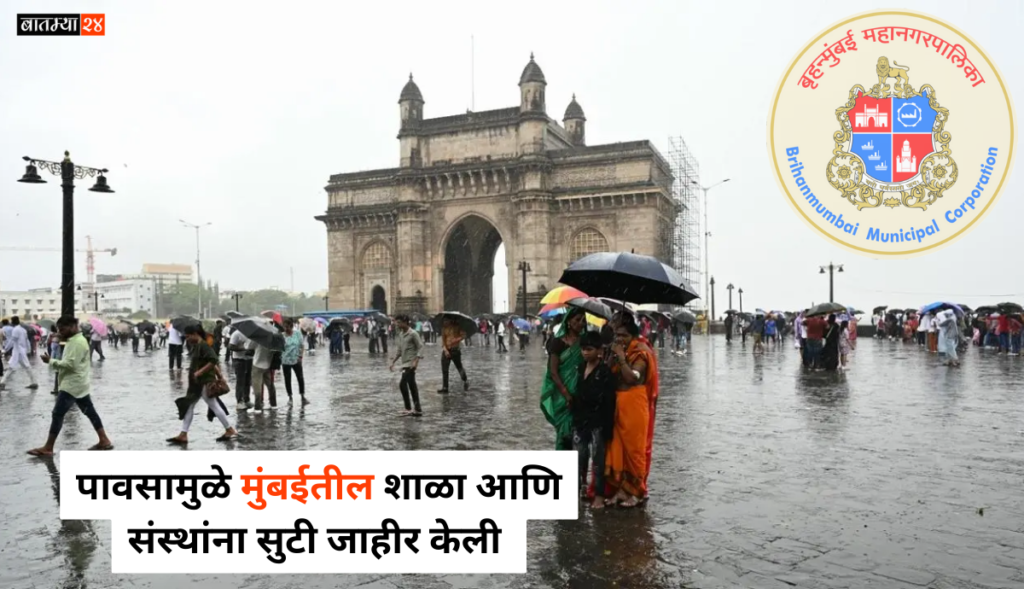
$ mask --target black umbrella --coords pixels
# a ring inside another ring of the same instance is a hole
[[[1002,314],[1015,314],[1024,313],[1024,308],[1019,304],[1011,302],[1004,302],[997,305],[998,312]]]
[[[821,303],[811,308],[804,316],[810,317],[822,315],[827,315],[833,313],[842,313],[846,311],[846,307],[844,305],[837,303]]]
[[[962,304],[957,304],[964,312],[965,314],[969,314],[973,312],[973,311],[969,306]]]
[[[688,324],[696,324],[696,316],[688,310],[683,309],[676,312],[672,314],[672,320],[677,323]],[[737,313],[734,310],[733,313]]]
[[[975,314],[979,316],[986,316],[990,315],[999,311],[997,307],[993,306],[982,306],[975,309]]]
[[[326,332],[330,333],[339,330],[346,332],[351,332],[353,327],[351,320],[344,317],[335,317],[337,318],[332,318],[325,329]]]
[[[142,321],[135,325],[141,333],[147,332],[151,334],[155,333],[156,327],[154,324],[147,320]]]
[[[592,315],[599,317],[606,320],[610,320],[615,312],[610,306],[599,300],[591,298],[576,297],[565,302],[567,306],[581,309]]]
[[[444,321],[450,319],[456,321],[459,327],[464,333],[465,337],[469,337],[479,332],[478,323],[471,317],[459,312],[443,312],[434,317],[433,323],[436,328],[443,327]]]
[[[192,325],[201,326],[201,321],[190,316],[184,315],[175,318],[171,320],[172,327],[179,332],[183,332],[187,326]]]
[[[875,315],[879,314],[887,310],[889,306],[882,305],[884,306],[878,306],[873,309],[872,314]]]
[[[574,262],[563,272],[559,282],[579,289],[595,297],[607,297],[641,304],[658,303],[684,305],[698,297],[693,288],[673,269],[653,257],[621,252],[604,252],[588,255]]]
[[[245,317],[232,320],[231,326],[238,331],[257,344],[266,347],[273,351],[284,351],[285,347],[285,339],[278,329],[267,319],[260,317]]]
[[[230,310],[225,313],[222,317],[228,320],[233,320],[233,319],[245,317],[246,316],[242,313],[236,311]]]

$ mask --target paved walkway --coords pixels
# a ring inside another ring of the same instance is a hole
[[[506,588],[699,587],[965,589],[1024,587],[1024,358],[1005,358],[971,349],[961,370],[948,370],[917,347],[862,339],[851,371],[844,376],[802,373],[790,345],[756,358],[747,349],[716,336],[712,345],[695,337],[692,355],[682,358],[664,354],[651,500],[647,509],[583,514],[578,521],[531,523],[527,576],[256,576],[111,576],[109,522],[60,521],[55,485],[59,464],[28,458],[23,451],[44,441],[53,399],[47,392],[21,390],[17,379],[0,399],[0,588],[107,587],[178,588],[185,582],[206,588]],[[401,404],[396,377],[386,372],[386,361],[360,350],[347,361],[319,355],[306,359],[311,404],[239,419],[244,438],[231,449],[545,449],[553,446],[553,435],[536,406],[544,359],[536,341],[527,353],[496,354],[478,346],[464,353],[473,389],[443,397],[433,392],[440,382],[438,348],[432,345],[420,376],[426,415],[420,421],[392,417]],[[172,400],[181,394],[181,383],[168,376],[165,357],[135,358],[125,351],[110,351],[108,362],[95,367],[94,399],[118,450],[166,449],[163,439],[177,432]],[[58,447],[83,449],[95,442],[88,421],[75,410],[68,418]],[[224,448],[214,441],[220,426],[196,417],[190,449]]]

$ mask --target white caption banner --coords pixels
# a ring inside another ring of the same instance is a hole
[[[61,451],[60,518],[112,520],[112,573],[422,573],[445,574],[526,572],[526,520],[574,519],[578,518],[577,453],[548,451],[282,452],[93,452]]]

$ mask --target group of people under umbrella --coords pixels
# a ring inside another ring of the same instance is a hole
[[[1024,307],[1017,303],[1009,302],[983,306],[973,309],[966,305],[949,302],[938,301],[916,309],[891,308],[887,306],[880,306],[873,309],[873,320],[876,327],[875,337],[892,341],[900,340],[906,343],[915,343],[932,353],[943,354],[948,365],[959,366],[959,354],[966,351],[970,342],[982,349],[994,349],[1006,355],[1019,355],[1024,331]]]
[[[569,265],[558,281],[578,291],[558,304],[565,308],[560,322],[547,342],[548,362],[540,398],[541,411],[555,430],[555,449],[578,451],[580,494],[595,510],[609,506],[634,507],[647,500],[659,392],[658,361],[653,342],[642,335],[637,310],[630,304],[661,304],[681,307],[697,297],[696,292],[672,269],[651,256],[612,252],[588,255]]]

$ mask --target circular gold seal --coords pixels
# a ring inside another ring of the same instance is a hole
[[[828,27],[801,50],[789,66],[776,91],[768,123],[768,141],[772,165],[785,197],[801,218],[826,237],[852,251],[871,257],[912,257],[949,244],[966,234],[993,206],[1009,174],[1014,155],[1015,131],[1011,98],[994,63],[974,40],[937,18],[910,11],[880,11],[856,15]]]

